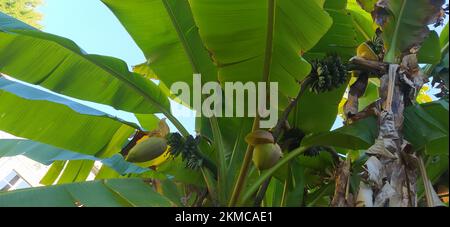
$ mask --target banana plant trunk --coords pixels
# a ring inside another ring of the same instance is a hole
[[[380,98],[372,107],[374,112],[378,118],[379,135],[375,142],[366,152],[369,157],[365,164],[359,191],[356,200],[356,206],[375,207],[417,207],[417,197],[418,159],[411,146],[403,137],[402,130],[404,119],[403,113],[406,105],[412,104],[424,83],[424,79],[419,69],[416,54],[405,55],[400,64],[388,64],[387,71],[380,79]]]
[[[420,70],[416,54],[410,54],[403,57],[400,64],[391,64],[367,60],[357,57],[350,61],[358,65],[359,69],[366,68],[366,70],[360,70],[359,75],[364,77],[352,86],[349,93],[349,100],[344,108],[349,122],[359,120],[362,116],[366,117],[373,114],[377,115],[378,121],[379,134],[375,142],[366,152],[369,158],[363,166],[364,171],[360,173],[361,179],[360,186],[355,199],[349,192],[348,187],[351,169],[349,162],[343,162],[336,172],[336,181],[335,194],[331,206],[387,207],[414,207],[418,206],[417,191],[417,180],[420,172],[425,181],[428,182],[424,168],[420,168],[421,160],[414,151],[410,143],[403,138],[402,130],[404,119],[404,112],[405,106],[412,105],[423,85],[425,80]],[[367,82],[366,74],[375,71],[380,72],[380,87],[379,91],[380,97],[376,102],[370,105],[364,110],[355,114],[354,110],[358,109],[358,98],[363,95]],[[433,191],[428,183],[424,183],[426,189]]]

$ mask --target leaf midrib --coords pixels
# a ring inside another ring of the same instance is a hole
[[[264,82],[268,83],[270,78],[270,73],[273,55],[273,42],[274,34],[275,20],[276,0],[268,0],[268,12],[267,33],[266,39],[265,56],[264,64],[263,77],[263,82]]]
[[[17,33],[12,33],[18,36],[25,36],[40,40],[46,42],[50,42],[80,57],[90,63],[98,67],[107,73],[113,76],[121,81],[126,85],[136,92],[141,95],[164,114],[170,113],[170,111],[166,110],[158,101],[154,100],[151,96],[147,95],[145,91],[142,90],[137,86],[132,83],[124,76],[117,72],[113,69],[100,63],[98,63],[92,60],[89,55],[84,55],[81,53],[79,53],[68,48],[55,41],[41,38],[33,36]]]
[[[385,61],[393,63],[395,60],[395,54],[397,47],[397,41],[399,29],[401,24],[404,12],[404,10],[408,1],[409,0],[403,0],[401,8],[399,14],[398,19],[396,23],[392,38],[392,44],[390,48],[389,53],[386,57]]]
[[[188,56],[188,60],[189,60],[193,70],[193,74],[200,73],[200,72],[199,68],[195,62],[193,52],[186,38],[181,30],[180,25],[177,20],[172,9],[167,1],[168,0],[162,0],[164,6],[175,29],[178,36],[185,51]]]

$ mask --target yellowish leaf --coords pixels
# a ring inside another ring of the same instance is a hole
[[[420,104],[431,102],[433,101],[431,97],[426,93],[431,89],[427,86],[423,86],[423,87],[419,93],[416,99],[416,101]]]

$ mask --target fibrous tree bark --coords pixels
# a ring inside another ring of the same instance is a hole
[[[358,103],[356,102],[346,108],[347,119],[357,120],[362,116],[366,117],[372,114],[376,115],[378,119],[379,135],[375,142],[366,152],[369,157],[365,164],[359,191],[355,205],[358,206],[390,206],[398,207],[417,206],[417,193],[416,189],[419,172],[423,175],[423,171],[419,167],[420,161],[418,155],[414,153],[409,142],[404,139],[402,133],[402,129],[404,118],[403,114],[405,106],[412,105],[424,83],[426,80],[419,68],[416,54],[412,53],[403,57],[402,62],[398,64],[377,63],[356,58],[351,61],[355,64],[359,64],[359,68],[370,67],[367,71],[372,71],[377,70],[384,73],[380,78],[380,88],[379,90],[380,98],[374,103],[361,112],[354,114],[349,109],[358,109]],[[351,87],[349,95],[355,94],[354,100],[357,100],[361,95],[361,91],[352,92],[352,90],[361,88],[361,85]],[[425,182],[425,188],[430,191],[428,194],[432,195],[434,190]],[[387,66],[386,71],[382,69],[383,64]],[[438,203],[429,202],[428,205],[433,204],[438,205]],[[361,116],[356,119],[355,116]],[[367,80],[364,78],[363,83]]]
[[[408,141],[404,139],[402,131],[404,119],[404,111],[407,106],[414,105],[418,94],[428,77],[421,72],[418,59],[420,49],[429,33],[428,25],[434,23],[438,25],[442,20],[443,11],[442,6],[444,2],[423,0],[419,1],[391,1],[387,0],[371,1],[358,1],[365,10],[371,13],[374,20],[379,26],[375,38],[360,45],[357,50],[357,56],[350,60],[350,66],[354,71],[354,75],[358,77],[355,83],[350,87],[348,100],[344,106],[344,113],[346,117],[346,124],[350,124],[363,118],[374,115],[378,118],[378,136],[373,145],[365,152],[369,159],[364,163],[359,190],[354,206],[379,207],[387,206],[395,207],[418,206],[417,187],[419,177],[423,178],[428,206],[436,206],[440,203],[434,199],[436,194],[429,181],[420,156]],[[379,99],[360,112],[358,99],[364,95],[368,81],[368,77],[375,77],[380,78]],[[338,203],[341,189],[344,183],[340,178],[343,174],[342,170],[337,172],[336,181],[335,205],[345,205],[342,201]],[[417,8],[423,8],[423,13],[419,16],[413,11]],[[370,5],[374,7],[363,7]]]

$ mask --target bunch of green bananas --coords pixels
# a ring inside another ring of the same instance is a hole
[[[348,77],[348,73],[346,65],[344,64],[339,56],[333,54],[327,56],[323,59],[317,60],[312,61],[312,71],[310,75],[313,80],[310,85],[310,91],[317,94],[326,92],[335,89],[339,87],[347,81]]]
[[[186,164],[186,168],[195,169],[193,170],[200,168],[203,164],[203,158],[198,155],[200,151],[198,149],[199,137],[195,138],[190,135],[185,138],[178,133],[172,133],[167,136],[167,142],[170,148],[169,149],[170,154],[174,157],[181,155],[182,159]]]

